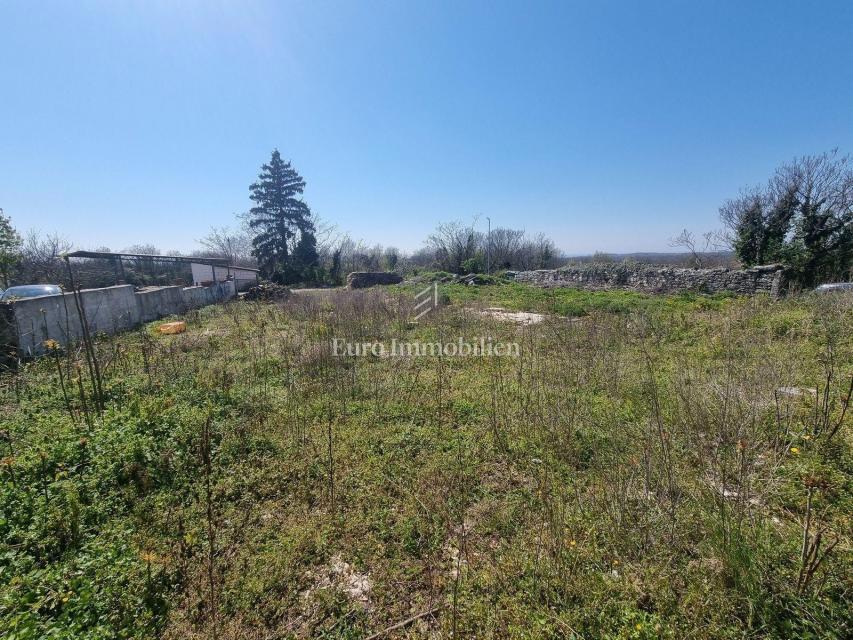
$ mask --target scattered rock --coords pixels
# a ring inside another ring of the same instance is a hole
[[[710,483],[724,499],[736,501],[741,500],[741,494],[740,492],[726,487],[721,484],[712,481]],[[756,507],[763,506],[761,499],[756,495],[752,495],[746,502],[751,506]]]
[[[776,395],[786,397],[797,397],[808,396],[815,397],[818,391],[814,388],[790,387],[780,387],[776,389]]]
[[[466,275],[458,277],[458,282],[472,286],[476,286],[490,283],[488,278],[474,273],[471,273]]]
[[[367,604],[369,600],[369,594],[372,588],[372,582],[368,576],[357,572],[352,569],[351,565],[344,561],[339,556],[335,556],[332,560],[330,567],[331,574],[338,579],[340,587],[347,593],[350,598],[363,604]]]
[[[340,555],[335,555],[331,560],[328,566],[315,572],[316,580],[316,586],[302,593],[302,598],[309,598],[315,590],[333,588],[338,589],[347,594],[350,599],[364,606],[369,605],[372,582],[368,575],[355,571],[350,564],[343,560]]]
[[[544,320],[545,316],[541,314],[529,312],[515,312],[500,308],[495,307],[487,308],[479,313],[484,316],[504,321],[513,322],[524,325],[538,324]]]
[[[430,273],[418,275],[406,279],[406,283],[411,284],[417,284],[448,283],[455,282],[457,278],[455,275],[442,272],[437,273]]]

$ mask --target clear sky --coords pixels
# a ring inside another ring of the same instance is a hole
[[[78,0],[37,2],[5,0],[0,5],[0,205],[18,228],[60,232],[84,248],[152,243],[164,250],[190,250],[211,225],[233,224],[233,214],[249,208],[248,187],[275,146],[307,179],[306,202],[326,220],[368,241],[415,250],[438,221],[490,216],[493,224],[547,233],[567,252],[667,250],[669,238],[685,227],[698,232],[717,227],[717,207],[742,186],[764,181],[776,165],[797,155],[837,148],[853,153],[853,1],[685,1],[441,2],[252,2],[248,0]]]

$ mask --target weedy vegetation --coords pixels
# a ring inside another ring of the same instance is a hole
[[[689,292],[664,296],[649,295],[627,290],[593,291],[570,288],[543,288],[531,286],[495,276],[477,276],[489,286],[474,286],[457,281],[441,284],[440,293],[446,302],[459,305],[471,305],[494,306],[516,311],[529,311],[571,317],[579,317],[598,312],[625,313],[640,311],[681,311],[711,309],[722,309],[726,301],[733,296],[727,292],[710,295]],[[392,287],[392,290],[414,294],[421,292],[430,280],[452,277],[444,272],[426,272],[420,276],[418,284],[409,283]]]
[[[850,638],[851,390],[853,371],[853,305],[849,296],[803,296],[782,300],[535,290],[516,284],[445,287],[450,304],[413,323],[410,289],[295,295],[283,304],[237,302],[189,313],[187,333],[161,337],[152,326],[66,350],[52,344],[49,355],[2,379],[0,430],[0,636],[14,640],[49,638],[740,638]],[[520,357],[335,357],[330,341],[455,341],[459,336],[519,343]],[[496,305],[551,314],[539,325],[520,326],[478,314],[475,307]]]

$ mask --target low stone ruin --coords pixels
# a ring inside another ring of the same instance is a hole
[[[781,265],[758,266],[741,270],[725,268],[693,269],[630,263],[593,264],[565,267],[553,270],[526,271],[515,274],[515,281],[543,287],[570,287],[592,290],[627,289],[645,293],[674,293],[690,291],[704,293],[730,292],[749,295],[765,293],[777,298],[784,291],[784,271]]]

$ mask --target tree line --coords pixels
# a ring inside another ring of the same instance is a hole
[[[553,268],[566,261],[551,239],[543,235],[528,237],[524,231],[499,227],[487,234],[461,222],[441,223],[425,242],[424,248],[408,256],[392,248],[355,251],[351,239],[336,244],[329,241],[329,229],[324,230],[325,242],[317,244],[317,225],[312,223],[310,210],[301,198],[306,183],[287,162],[283,164],[276,149],[269,164],[264,165],[259,180],[250,187],[252,200],[256,203],[248,215],[248,228],[253,231],[252,250],[266,276],[286,282],[306,280],[339,284],[344,271],[385,269],[402,271],[415,268],[433,268],[458,273],[481,272],[487,270]],[[703,244],[685,229],[671,244],[686,250],[688,262],[696,268],[727,262],[727,251],[732,251],[743,267],[779,262],[785,266],[790,280],[805,287],[832,280],[850,279],[853,268],[853,164],[850,157],[837,151],[801,157],[778,168],[765,186],[743,190],[739,196],[724,203],[719,214],[725,229],[703,235]]]
[[[282,284],[340,285],[349,272],[390,270],[406,273],[422,270],[440,270],[460,274],[489,271],[555,268],[568,261],[552,240],[542,234],[530,236],[523,230],[499,227],[486,234],[475,224],[456,221],[439,224],[420,250],[410,253],[357,240],[316,216],[303,197],[307,182],[275,149],[248,190],[252,206],[246,213],[238,214],[236,227],[213,227],[189,256],[225,258],[233,265],[259,267],[262,277]],[[699,240],[686,230],[670,242],[685,251],[685,261],[694,268],[727,263],[730,250],[743,267],[777,262],[786,266],[791,280],[805,287],[832,280],[851,280],[853,268],[853,161],[836,151],[798,158],[779,167],[765,185],[743,189],[737,197],[725,202],[719,211],[724,230],[705,233]],[[21,237],[0,208],[0,276],[4,287],[18,283],[65,283],[65,265],[60,255],[73,249],[72,243],[58,235],[32,231]],[[192,282],[188,267],[152,260],[127,264],[122,274],[124,281],[138,285]],[[78,266],[80,285],[90,287],[113,285],[116,277],[114,265],[93,259]],[[161,254],[155,245],[134,245],[121,250],[128,253]],[[591,261],[613,261],[608,255],[596,253]]]
[[[289,161],[284,161],[278,150],[274,150],[268,163],[263,164],[257,180],[249,188],[253,207],[241,217],[238,229],[215,228],[201,242],[212,255],[222,255],[235,262],[255,258],[264,278],[284,284],[341,284],[348,273],[355,271],[437,269],[457,273],[480,272],[487,270],[548,268],[558,266],[561,255],[552,240],[541,235],[531,238],[521,230],[497,228],[486,234],[460,222],[442,223],[427,239],[424,248],[409,255],[393,247],[369,246],[345,234],[339,234],[334,226],[323,223],[312,211],[303,198],[306,182]]]

